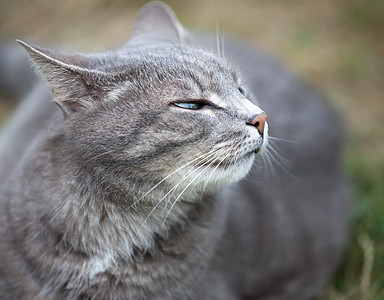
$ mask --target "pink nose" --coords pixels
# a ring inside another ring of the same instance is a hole
[[[256,127],[260,135],[263,135],[264,128],[267,117],[266,113],[262,113],[257,115],[250,121],[246,124],[252,125]]]

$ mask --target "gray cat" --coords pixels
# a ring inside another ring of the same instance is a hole
[[[330,110],[321,97],[262,52],[240,47],[236,41],[227,40],[223,46],[228,59],[214,54],[215,39],[186,32],[168,7],[160,3],[151,3],[141,11],[135,23],[132,38],[121,48],[101,54],[65,54],[20,42],[30,55],[37,70],[49,83],[52,96],[41,82],[25,101],[3,134],[0,144],[1,169],[0,262],[0,299],[312,299],[320,295],[340,259],[346,239],[350,204],[348,189],[340,168],[340,126],[337,115]]]

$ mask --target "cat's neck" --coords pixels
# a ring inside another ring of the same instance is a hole
[[[169,231],[176,227],[185,225],[190,222],[188,217],[194,214],[194,210],[199,210],[200,203],[193,206],[180,204],[175,205],[165,220],[166,212],[163,206],[154,209],[149,206],[138,205],[132,206],[122,204],[120,195],[117,203],[113,195],[102,195],[101,193],[96,196],[93,192],[74,191],[72,187],[63,185],[63,190],[55,193],[58,200],[52,207],[53,216],[49,224],[56,230],[62,230],[63,239],[73,247],[93,256],[101,256],[110,255],[124,257],[128,259],[134,256],[135,252],[144,252],[153,247],[157,236],[166,237]],[[127,195],[126,201],[131,204],[138,198]]]

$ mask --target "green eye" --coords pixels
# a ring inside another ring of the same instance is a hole
[[[178,107],[186,109],[195,110],[201,109],[204,105],[205,104],[194,102],[174,102],[173,104]]]

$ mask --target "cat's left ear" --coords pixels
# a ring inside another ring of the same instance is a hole
[[[180,43],[186,40],[186,32],[182,25],[179,22],[173,11],[169,6],[162,2],[154,1],[155,2],[150,2],[141,9],[136,19],[134,24],[132,36],[128,44],[135,44],[152,43],[155,41],[167,41]]]
[[[59,105],[66,114],[89,109],[100,103],[101,99],[100,83],[106,75],[99,71],[93,70],[88,67],[90,59],[84,55],[77,54],[75,55],[67,55],[61,54],[52,50],[36,46],[31,46],[19,40],[17,42],[24,47],[30,56],[37,70],[47,81],[51,88],[55,102]]]

